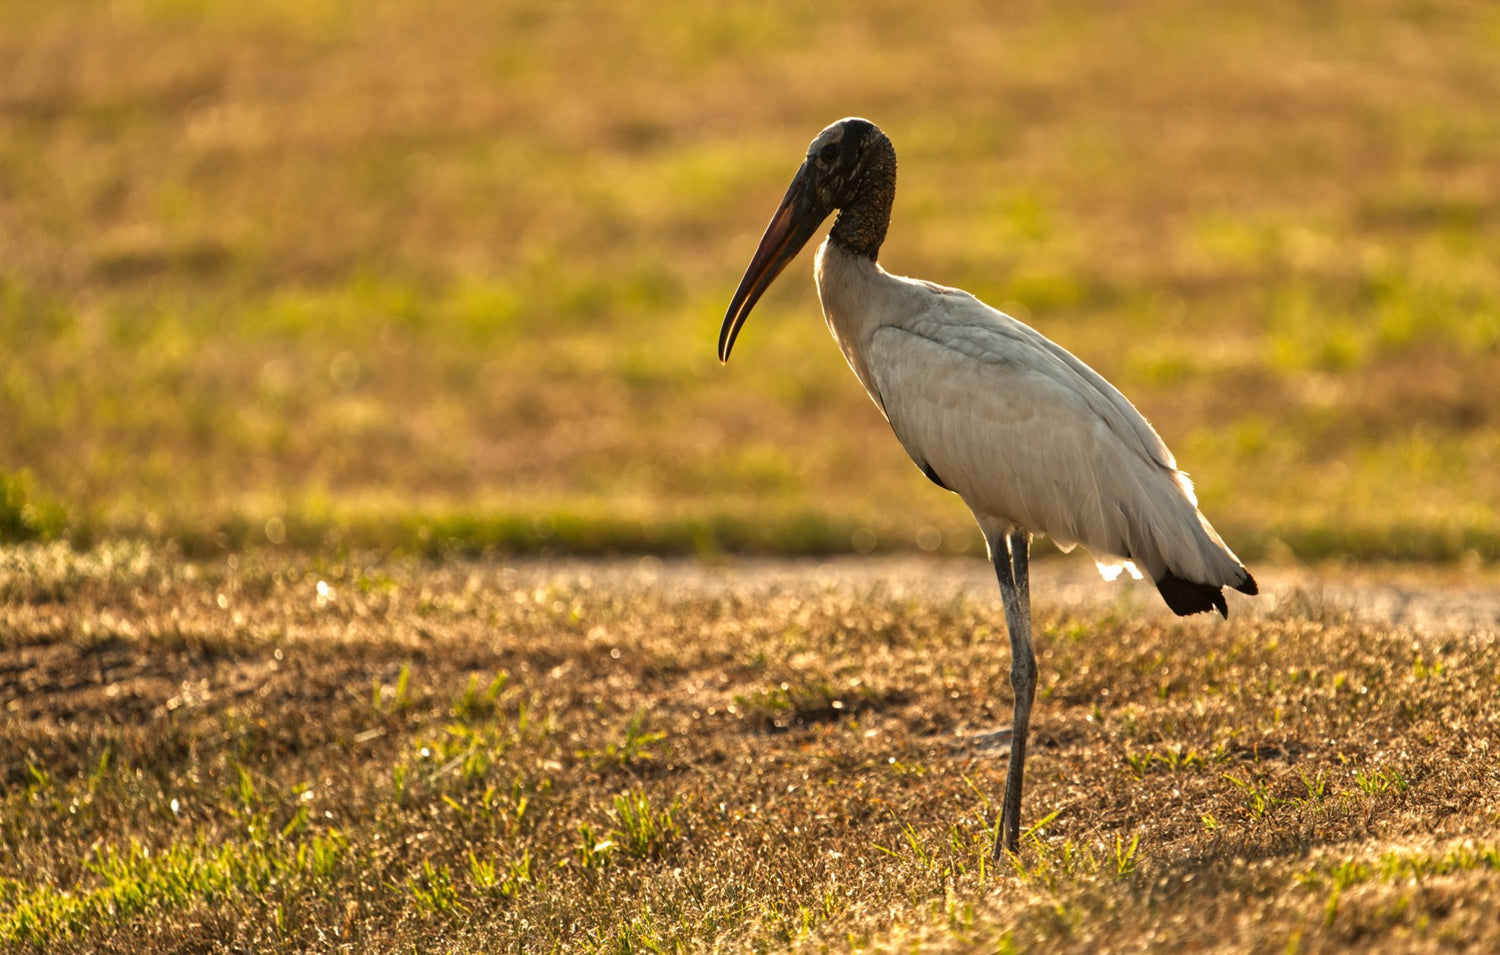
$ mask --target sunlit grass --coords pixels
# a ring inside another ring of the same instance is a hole
[[[133,536],[238,547],[278,520],[295,547],[338,539],[421,550],[426,526],[468,548],[834,551],[854,540],[902,549],[937,532],[945,550],[978,549],[964,511],[916,474],[826,338],[804,260],[765,298],[727,369],[712,349],[726,300],[804,144],[826,121],[867,114],[892,133],[902,160],[900,192],[883,260],[891,270],[963,286],[1026,319],[1116,380],[1175,447],[1216,524],[1246,556],[1494,557],[1500,542],[1486,507],[1500,498],[1493,441],[1500,368],[1500,276],[1491,170],[1500,138],[1492,10],[1371,4],[1314,13],[1295,4],[959,7],[928,18],[895,3],[604,8],[271,4],[240,12],[214,3],[144,2],[13,5],[0,36],[0,335],[9,346],[0,358],[0,530],[7,538]]]
[[[1037,633],[1042,668],[1020,853],[991,860],[1005,758],[968,740],[1008,714],[1004,617],[995,597],[968,598],[897,575],[829,585],[811,562],[753,582],[685,563],[544,565],[249,552],[200,562],[138,544],[113,543],[88,552],[55,545],[0,548],[0,666],[17,676],[0,686],[0,840],[0,950],[22,952],[363,949],[651,949],[940,951],[1128,948],[1146,937],[1194,951],[1492,946],[1496,939],[1495,686],[1500,660],[1487,634],[1399,629],[1280,586],[1238,604],[1231,622],[1181,621],[1119,600],[1062,606],[1057,588],[1039,579]],[[1443,591],[1410,590],[1412,600],[1442,604]]]

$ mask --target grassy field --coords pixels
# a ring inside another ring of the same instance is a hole
[[[890,0],[809,4],[259,3],[248,9],[191,0],[11,1],[0,15],[0,536],[172,540],[200,555],[252,543],[444,549],[829,552],[851,548],[976,550],[966,512],[912,469],[826,337],[805,260],[768,297],[727,370],[713,360],[716,328],[757,236],[812,134],[843,114],[868,114],[892,134],[903,177],[885,262],[893,270],[963,286],[1033,322],[1119,383],[1166,435],[1225,535],[1245,554],[1487,560],[1500,552],[1500,214],[1500,17],[1490,5],[1455,3],[959,3],[936,15]]]
[[[290,560],[263,555],[199,564],[133,545],[87,553],[33,545],[0,555],[0,767],[0,950],[21,952],[962,951],[1485,951],[1500,943],[1499,646],[1493,634],[1400,628],[1348,613],[1317,587],[1235,602],[1232,623],[1175,620],[1129,589],[1067,607],[1051,570],[1037,579],[1042,681],[1022,852],[1012,861],[988,862],[1005,760],[964,740],[1006,719],[1008,652],[998,601],[988,595],[982,561],[924,570],[902,565],[841,581],[810,564],[757,572],[664,565],[579,565],[568,571],[490,561]],[[1453,583],[1427,579],[1424,602],[1447,607]],[[952,585],[977,578],[982,598]]]
[[[1500,724],[1495,562],[1500,552],[1500,16],[1493,4],[1407,0],[1300,2],[702,3],[2,0],[0,21],[0,951],[160,953],[218,951],[1482,951],[1500,946]],[[1146,591],[1070,580],[1076,562],[1038,561],[1040,695],[1022,853],[995,866],[987,858],[1004,760],[964,740],[1008,718],[1008,645],[982,561],[940,562],[980,548],[966,511],[913,469],[827,338],[804,257],[760,304],[727,369],[713,359],[722,311],[807,142],[827,122],[854,113],[882,124],[902,158],[887,268],[966,288],[1032,323],[1114,380],[1160,428],[1224,536],[1270,586],[1226,623],[1169,619]],[[830,581],[807,563],[753,575],[739,554],[824,555],[913,551],[872,574]],[[1345,569],[1373,612],[1296,586],[1298,561]],[[702,555],[709,563],[527,563],[566,555]]]

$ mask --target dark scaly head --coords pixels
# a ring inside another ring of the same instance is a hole
[[[719,359],[726,362],[742,324],[761,296],[834,211],[840,211],[829,238],[848,251],[874,260],[885,237],[895,190],[896,157],[889,139],[876,125],[860,118],[845,118],[822,130],[809,146],[806,157],[768,225],[726,313],[719,340]]]

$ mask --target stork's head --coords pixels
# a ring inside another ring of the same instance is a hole
[[[798,179],[806,178],[806,186],[814,196],[823,217],[835,210],[845,208],[856,200],[864,175],[868,145],[878,139],[885,139],[885,134],[871,122],[858,118],[846,118],[825,128],[810,144],[804,162],[798,174]]]
[[[726,361],[740,329],[754,305],[832,212],[856,210],[873,202],[878,212],[851,222],[850,235],[867,246],[865,250],[872,258],[884,237],[894,185],[894,152],[886,135],[870,121],[850,117],[828,126],[811,142],[805,158],[767,228],[727,311],[719,339],[719,360]]]

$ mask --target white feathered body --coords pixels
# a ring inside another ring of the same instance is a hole
[[[846,359],[919,469],[963,498],[988,535],[1012,526],[1048,536],[1064,548],[1081,543],[1100,561],[1101,570],[1128,560],[1157,581],[1167,572],[1198,583],[1231,585],[1246,578],[1244,568],[1197,508],[1191,484],[1151,425],[1120,392],[1080,360],[1033,329],[959,290],[891,275],[873,261],[825,241],[817,253],[816,278],[826,320]]]

